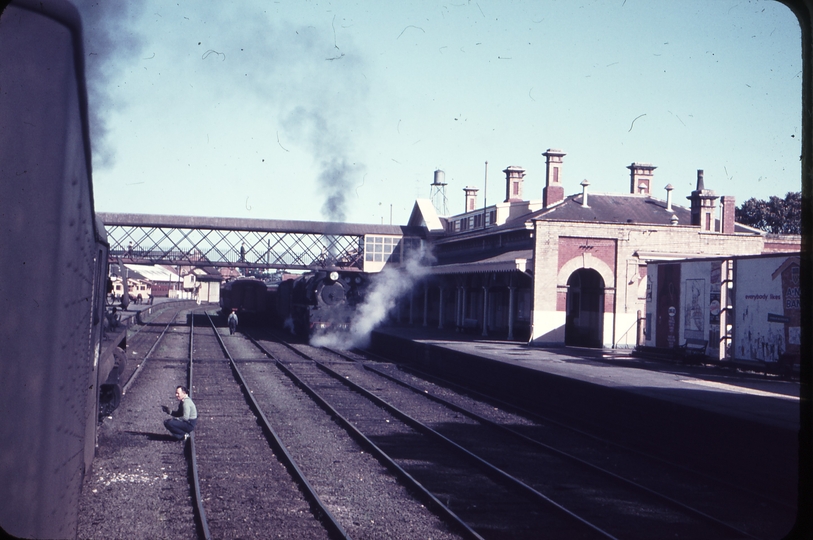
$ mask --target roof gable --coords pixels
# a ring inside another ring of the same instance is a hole
[[[429,199],[417,199],[414,206],[408,222],[408,226],[413,227],[425,227],[430,233],[435,232],[442,232],[445,230],[441,221],[437,215],[437,212]]]

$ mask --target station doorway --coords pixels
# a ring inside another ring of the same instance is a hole
[[[596,270],[582,268],[576,271],[568,278],[567,287],[565,335],[565,344],[571,346],[591,347],[598,348],[603,347],[604,281],[600,274]]]

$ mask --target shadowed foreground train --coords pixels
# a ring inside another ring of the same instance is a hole
[[[62,0],[41,1],[15,0],[0,15],[0,120],[0,175],[3,187],[0,205],[3,229],[0,238],[0,308],[4,314],[0,334],[0,528],[16,537],[60,539],[76,537],[79,498],[85,471],[89,471],[95,450],[100,388],[107,382],[106,393],[115,401],[120,394],[113,354],[102,355],[102,344],[108,248],[104,227],[95,217],[91,177],[91,159],[80,18],[74,6]]]

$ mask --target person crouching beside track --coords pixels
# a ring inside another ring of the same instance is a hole
[[[238,318],[236,312],[236,308],[233,308],[227,319],[228,324],[230,332],[230,335],[233,335],[236,331],[238,323]]]
[[[162,406],[162,410],[173,417],[164,421],[165,428],[170,431],[175,439],[180,440],[185,440],[194,429],[197,421],[197,410],[195,404],[188,395],[188,389],[183,386],[177,386],[175,395],[180,402],[176,411],[172,411],[166,406]]]

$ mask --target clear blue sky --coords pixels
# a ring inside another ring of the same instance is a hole
[[[581,192],[579,182],[588,178],[593,192],[625,193],[629,188],[628,165],[635,161],[655,164],[654,195],[665,199],[664,185],[671,182],[679,205],[695,186],[697,168],[705,170],[705,186],[721,195],[735,195],[738,205],[750,197],[765,198],[800,189],[801,116],[801,53],[799,24],[789,10],[775,1],[700,0],[470,1],[430,2],[177,1],[107,2],[77,1],[84,17],[93,126],[95,198],[98,211],[385,223],[405,223],[416,198],[428,198],[435,168],[445,170],[450,213],[463,212],[463,187],[478,186],[482,205],[484,162],[488,161],[488,203],[505,199],[503,168],[516,164],[526,169],[524,197],[539,200],[544,183],[544,150],[556,147],[566,152],[563,179],[566,194]]]

